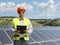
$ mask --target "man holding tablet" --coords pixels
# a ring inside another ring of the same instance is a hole
[[[12,22],[13,20],[13,27],[15,27],[11,30],[15,32],[14,35],[13,39],[14,41],[14,45],[29,45],[29,37],[33,30],[32,29],[32,25],[29,19],[24,17],[25,11],[26,11],[24,7],[23,6],[19,6],[17,9],[17,12],[19,17],[17,18],[13,18]]]

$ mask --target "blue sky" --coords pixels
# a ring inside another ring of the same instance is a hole
[[[26,17],[34,19],[49,19],[60,18],[60,0],[0,0],[0,16],[18,16],[18,15],[16,11],[17,7],[20,5],[24,6],[26,10],[25,17]]]

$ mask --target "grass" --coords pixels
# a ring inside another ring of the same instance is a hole
[[[35,21],[31,21],[33,26],[42,26],[44,24],[40,24]]]
[[[47,20],[49,19],[43,20],[45,19],[39,20],[41,19],[31,19],[31,22],[33,26],[55,26],[60,26],[60,17],[59,19],[55,19],[51,21],[49,20],[51,20],[52,19]],[[9,17],[11,18],[0,18],[0,25],[10,25],[12,21],[13,18]],[[47,23],[46,25],[43,24],[47,22],[49,23]],[[51,22],[48,22],[48,21],[50,21]]]

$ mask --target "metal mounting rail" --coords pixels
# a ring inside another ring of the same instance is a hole
[[[40,41],[34,42],[30,42],[30,44],[39,43],[51,42],[60,41],[60,39],[56,39],[54,40],[50,40]]]

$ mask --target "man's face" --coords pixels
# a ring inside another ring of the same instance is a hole
[[[18,12],[20,18],[23,18],[24,16],[25,10],[22,10]]]

